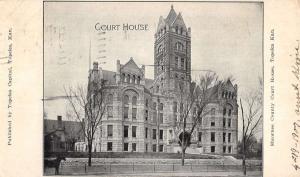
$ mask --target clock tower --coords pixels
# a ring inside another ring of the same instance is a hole
[[[186,27],[180,11],[177,15],[172,5],[171,10],[166,18],[160,17],[156,33],[155,32],[154,55],[154,93],[161,94],[177,93],[182,89],[184,90],[189,89],[191,81],[191,29]]]

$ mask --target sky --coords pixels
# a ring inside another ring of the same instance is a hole
[[[239,89],[239,96],[258,88],[258,77],[262,77],[262,19],[263,15],[262,4],[256,3],[212,3],[196,2],[186,3],[174,2],[156,3],[138,2],[124,3],[102,2],[45,2],[44,7],[44,63],[45,97],[59,96],[63,94],[63,86],[86,84],[88,75],[89,63],[89,55],[92,61],[99,61],[101,69],[116,71],[117,58],[123,65],[132,57],[139,66],[144,65],[152,65],[154,58],[154,35],[160,15],[166,18],[170,10],[172,3],[177,14],[181,12],[186,26],[191,28],[191,46],[192,70],[214,70],[222,79],[232,75]],[[96,23],[111,25],[116,24],[147,24],[150,28],[146,31],[108,31],[104,34],[100,34],[95,28]],[[153,78],[153,67],[146,66],[146,78]],[[193,71],[191,75],[195,77],[204,72],[198,71]]]
[[[99,2],[44,2],[44,84],[45,98],[60,96],[64,95],[63,87],[86,84],[90,67],[89,60],[99,62],[102,69],[116,71],[117,60],[124,64],[132,57],[139,66],[146,64],[146,78],[153,78],[154,67],[148,65],[153,65],[154,57],[154,36],[160,16],[167,17],[172,5],[177,14],[181,12],[186,26],[191,28],[191,54],[192,70],[211,70],[215,72],[222,78],[233,76],[234,84],[238,84],[238,96],[242,97],[259,88],[258,78],[262,76],[263,53],[262,49],[263,23],[263,5],[259,3],[189,2],[191,3],[169,2],[133,2],[129,3]],[[136,24],[147,24],[149,29],[145,31],[108,31],[104,34],[94,29],[97,23],[111,25]],[[192,71],[192,77],[197,77],[204,73],[200,71]],[[56,106],[61,103],[53,102]]]

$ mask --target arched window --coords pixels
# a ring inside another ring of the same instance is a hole
[[[137,78],[137,83],[139,86],[140,82],[141,79],[139,75]]]
[[[183,28],[181,26],[180,31],[181,36],[183,33]]]
[[[227,98],[228,92],[225,92],[225,98]]]
[[[125,73],[123,73],[122,76],[122,81],[125,82]]]
[[[130,83],[130,74],[128,74],[127,77],[127,83]]]
[[[229,98],[231,98],[231,92],[229,92],[228,97]]]
[[[178,35],[178,26],[175,27],[175,31]]]
[[[132,83],[135,84],[136,78],[136,76],[134,74],[132,78]]]
[[[113,95],[111,94],[109,94],[107,99],[108,103],[109,104],[113,104]]]
[[[132,105],[136,105],[137,103],[137,98],[138,97],[134,96],[132,98]]]
[[[224,108],[223,111],[223,115],[227,114],[226,113],[226,108]]]
[[[124,104],[127,105],[129,104],[129,97],[130,96],[126,95],[124,97]]]

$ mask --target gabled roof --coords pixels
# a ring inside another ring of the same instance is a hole
[[[121,70],[128,68],[128,69],[132,70],[132,69],[137,71],[141,73],[143,72],[141,70],[136,63],[134,61],[132,57],[130,59],[125,65],[121,65]]]
[[[134,61],[132,57],[131,57],[129,61],[124,65],[121,66],[121,70],[122,69],[126,68],[137,69],[141,72],[141,70],[138,66]]]
[[[186,26],[182,17],[181,13],[179,13],[174,20],[171,25],[174,26],[172,25],[176,25],[184,27],[184,30],[186,30]]]

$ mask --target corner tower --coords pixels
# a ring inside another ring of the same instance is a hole
[[[163,94],[166,93],[173,93],[177,92],[179,88],[188,89],[190,85],[191,79],[191,29],[186,27],[184,21],[180,12],[177,14],[174,9],[172,4],[169,14],[166,18],[160,17],[156,33],[155,32],[154,55],[154,92]]]

